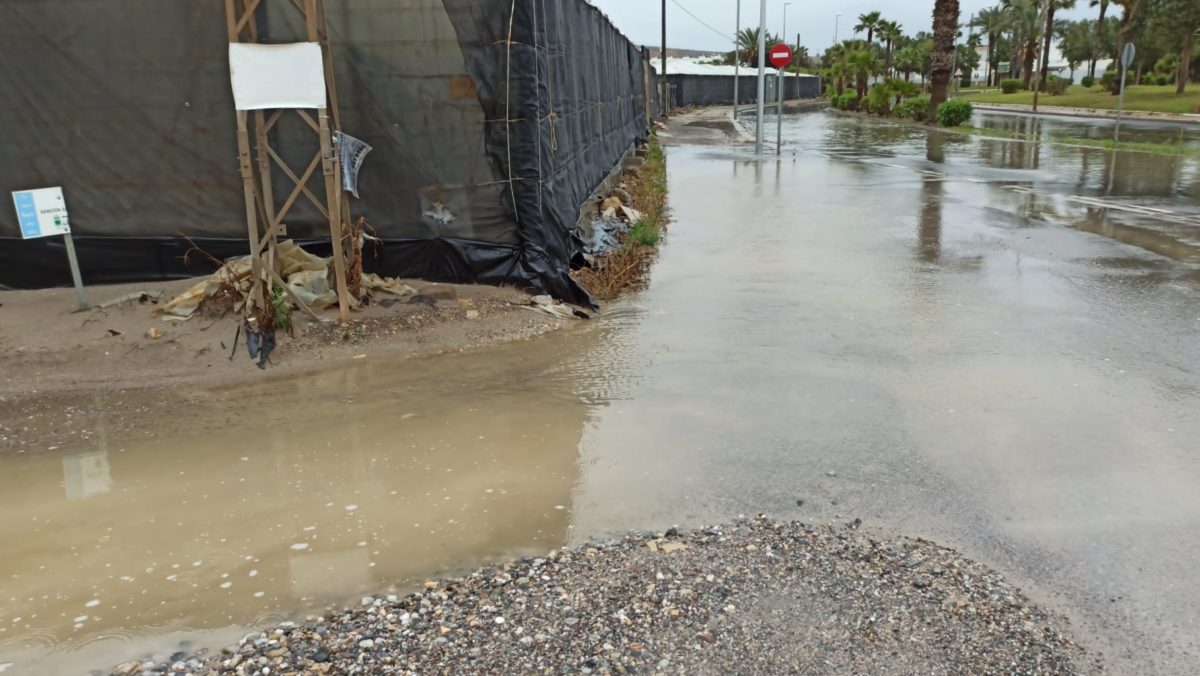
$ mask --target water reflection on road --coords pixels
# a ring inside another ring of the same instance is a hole
[[[194,397],[195,433],[168,439],[123,439],[101,434],[98,445],[35,458],[0,458],[0,536],[8,547],[0,568],[0,661],[39,666],[118,662],[132,650],[173,650],[179,640],[216,644],[247,625],[494,559],[644,527],[693,526],[759,512],[818,521],[863,518],[869,526],[936,539],[1000,567],[1040,599],[1067,613],[1119,671],[1184,672],[1197,661],[1200,600],[1193,569],[1200,552],[1199,438],[1200,282],[1196,219],[1200,177],[1196,161],[1120,153],[1112,192],[1111,154],[1096,149],[982,139],[847,116],[818,114],[787,118],[785,157],[760,161],[738,148],[672,146],[668,153],[674,222],[648,291],[610,306],[600,321],[497,350],[391,364],[357,364],[351,369]],[[271,424],[251,422],[266,400]]]

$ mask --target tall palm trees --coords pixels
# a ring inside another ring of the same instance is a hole
[[[1097,65],[1098,55],[1098,51],[1103,41],[1105,21],[1109,4],[1109,0],[1089,0],[1089,7],[1099,7],[1099,16],[1096,25],[1094,46],[1089,66],[1089,76],[1094,78]]]
[[[846,58],[849,73],[855,77],[857,93],[860,99],[866,95],[870,77],[879,71],[879,62],[870,48],[850,52]]]
[[[947,91],[953,72],[960,11],[958,0],[935,0],[933,15],[933,49],[931,61],[931,76],[930,119],[936,119],[938,107],[947,99]]]
[[[1143,2],[1142,0],[1111,0],[1111,3],[1122,7],[1123,13],[1119,26],[1118,33],[1116,55],[1119,60],[1126,44],[1135,38],[1136,26],[1134,21],[1136,14]],[[1116,94],[1120,92],[1121,76],[1113,79],[1112,93]]]
[[[1001,5],[1009,16],[1009,30],[1012,34],[1013,60],[1021,63],[1021,73],[1024,87],[1028,89],[1031,82],[1038,50],[1041,43],[1042,24],[1039,0],[1002,0]]]
[[[869,47],[873,46],[873,40],[875,33],[880,27],[881,22],[883,21],[881,12],[877,11],[862,14],[858,18],[859,23],[854,28],[855,33],[866,31],[868,35],[867,42]]]
[[[903,33],[901,25],[897,22],[888,20],[883,20],[879,22],[878,30],[881,38],[886,44],[885,57],[885,71],[890,76],[892,67],[893,51],[896,43],[903,38]]]
[[[979,29],[987,36],[988,46],[987,60],[988,64],[988,71],[986,81],[987,86],[995,85],[995,73],[997,69],[997,64],[995,60],[996,52],[996,46],[1002,34],[1009,28],[1009,17],[1002,8],[997,6],[981,10],[970,21],[971,26]]]
[[[1046,4],[1046,20],[1044,30],[1043,51],[1041,65],[1041,74],[1039,80],[1039,91],[1045,91],[1046,89],[1051,43],[1051,37],[1053,32],[1055,12],[1060,9],[1065,10],[1074,8],[1077,0],[1049,0]]]

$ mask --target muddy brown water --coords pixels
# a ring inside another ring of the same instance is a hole
[[[1128,173],[1109,190],[1111,156],[1103,151],[967,138],[829,113],[788,117],[786,155],[759,161],[740,148],[673,146],[668,151],[674,222],[647,291],[609,307],[603,319],[537,339],[474,353],[388,363],[357,362],[344,369],[233,391],[189,392],[191,431],[158,439],[151,419],[140,434],[108,431],[103,417],[89,418],[91,441],[30,457],[0,457],[0,662],[12,673],[79,673],[136,656],[227,644],[249,627],[350,602],[363,593],[405,590],[429,577],[637,528],[701,525],[759,512],[814,521],[864,519],[868,527],[936,539],[1001,569],[1039,601],[1070,617],[1079,636],[1119,673],[1188,673],[1199,658],[1200,594],[1193,567],[1200,553],[1200,423],[1195,413],[1200,402],[1200,229],[1194,224],[1200,172],[1195,161],[1120,153],[1116,166]]]

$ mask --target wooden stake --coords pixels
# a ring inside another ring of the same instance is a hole
[[[240,171],[243,181],[247,225],[251,252],[259,252],[259,235],[255,202],[256,197],[255,191],[253,166],[251,160],[249,137],[247,125],[247,111],[238,110],[237,115],[237,136],[239,164]],[[256,280],[261,277],[260,260],[257,254],[252,259],[252,267]]]
[[[346,266],[341,242],[344,228],[341,216],[342,208],[340,203],[341,191],[341,182],[337,161],[333,150],[327,110],[322,108],[318,112],[323,170],[325,175],[326,193],[330,215],[330,229],[337,290],[339,299],[340,318],[343,323],[349,321],[349,297],[347,285]]]

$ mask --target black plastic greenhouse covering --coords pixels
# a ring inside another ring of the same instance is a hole
[[[683,107],[714,105],[729,105],[733,103],[734,76],[685,74],[672,74],[668,73],[667,78],[673,94],[672,106]],[[790,75],[785,78],[784,92],[786,100],[805,99],[814,99],[821,95],[821,78],[814,76],[801,76]],[[757,74],[739,76],[739,103],[746,104],[757,102]],[[773,77],[769,79],[770,88],[766,100],[774,102],[773,94],[777,80]]]
[[[351,201],[351,216],[365,215],[382,244],[364,258],[368,271],[437,281],[511,283],[579,303],[591,301],[567,274],[580,245],[574,233],[581,205],[633,143],[648,134],[647,90],[652,86],[643,51],[624,37],[602,13],[582,0],[342,0],[326,4],[343,131],[374,146],[359,176],[360,200]],[[6,191],[62,185],[86,282],[98,283],[192,276],[212,270],[200,257],[182,258],[190,240],[220,258],[247,253],[244,207],[236,157],[235,118],[229,81],[224,3],[219,0],[53,0],[0,0],[0,126],[0,188]],[[59,238],[22,241],[12,208],[0,208],[0,284],[21,288],[68,284],[69,279]],[[303,20],[287,0],[265,0],[256,18],[262,42],[292,42],[303,38]],[[306,165],[316,143],[296,116],[286,115],[272,131],[271,143],[291,165]],[[327,250],[328,223],[302,198],[288,217],[288,236]],[[276,172],[276,193],[291,186]],[[318,172],[312,190],[322,195]]]

